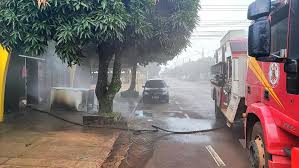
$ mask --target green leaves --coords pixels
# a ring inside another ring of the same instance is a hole
[[[87,44],[94,43],[105,50],[104,42],[112,45],[121,43],[124,46],[138,45],[143,54],[140,56],[140,60],[163,61],[170,59],[177,54],[188,45],[189,41],[190,35],[196,24],[197,20],[198,0],[160,0],[156,5],[154,0],[134,0],[126,1],[126,7],[121,0],[48,0],[48,5],[39,8],[37,2],[29,0],[0,0],[0,43],[11,49],[18,50],[29,55],[38,55],[44,52],[48,42],[52,40],[56,42],[56,51],[62,60],[66,62],[70,65],[78,63],[82,57],[81,48]]]
[[[99,44],[105,41],[118,41],[123,40],[123,31],[125,30],[127,22],[127,12],[121,0],[49,0],[47,6],[40,9],[35,1],[21,0],[0,0],[0,43],[11,49],[18,50],[29,55],[38,55],[45,51],[48,41],[54,40],[56,43],[56,51],[60,54],[60,58],[71,65],[79,62],[79,61],[82,56],[80,48],[87,43],[93,42]]]
[[[80,64],[80,59],[84,56],[81,54],[81,50],[77,43],[61,43],[57,45],[56,46],[56,51],[61,60],[66,63],[70,66],[77,64]]]
[[[177,55],[183,50],[190,44],[189,40],[192,32],[196,25],[198,19],[197,12],[199,8],[199,0],[160,0],[156,5],[151,11],[150,18],[151,16],[150,22],[153,27],[152,37],[144,40],[144,42],[139,43],[139,50],[142,54],[138,58],[139,63],[144,64],[151,62],[165,63],[169,60],[173,59]]]
[[[19,50],[27,53],[33,55],[37,55],[42,53],[47,45],[47,36],[51,34],[47,30],[47,23],[38,18],[41,13],[40,10],[37,9],[37,7],[33,1],[19,0],[20,1],[15,0],[11,1],[7,0],[2,0],[0,4],[0,14],[1,12],[0,19],[0,42],[8,48],[10,49]]]
[[[103,8],[105,11],[107,4],[107,0],[103,0],[101,3],[102,10]]]
[[[69,23],[68,25],[64,25],[60,27],[57,28],[57,44],[59,45],[61,43],[66,43],[73,42],[75,39],[76,38],[75,35],[73,28]]]

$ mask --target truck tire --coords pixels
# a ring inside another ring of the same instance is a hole
[[[251,164],[251,168],[268,168],[268,162],[271,158],[270,154],[266,151],[265,147],[263,131],[262,127],[260,122],[256,122],[253,128],[250,139],[249,148],[249,157]]]

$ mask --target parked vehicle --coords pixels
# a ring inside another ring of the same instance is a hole
[[[256,168],[299,168],[299,73],[299,31],[299,0],[276,1],[266,0],[257,0],[250,5],[248,11],[248,19],[253,21],[249,28],[248,41],[248,55],[252,57],[232,53],[231,58],[227,56],[212,67],[212,72],[215,76],[212,80],[212,96],[215,101],[215,112],[218,117],[221,111],[226,118],[228,125],[232,125],[241,119],[244,123],[244,136],[246,140],[246,145],[250,154],[251,167]]]
[[[165,81],[161,79],[154,79],[146,81],[145,86],[142,87],[144,88],[143,95],[143,102],[146,103],[156,102],[163,103],[161,102],[168,103],[169,103],[169,92],[168,87]]]

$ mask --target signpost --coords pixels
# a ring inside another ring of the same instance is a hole
[[[0,122],[4,121],[3,120],[4,114],[4,102],[5,92],[6,76],[9,63],[9,58],[10,56],[7,50],[0,45]]]

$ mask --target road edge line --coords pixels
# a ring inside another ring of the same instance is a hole
[[[219,155],[217,153],[213,148],[211,145],[207,145],[209,146],[206,146],[206,148],[210,154],[211,155],[218,166],[219,167],[225,167],[226,165]]]

